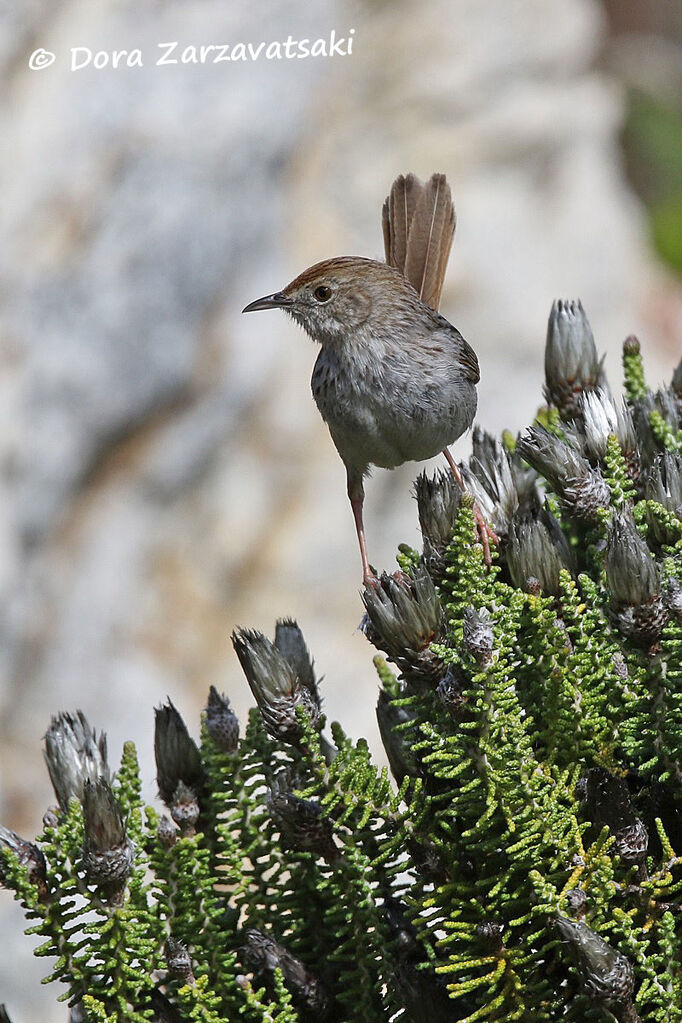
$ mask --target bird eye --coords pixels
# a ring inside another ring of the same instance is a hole
[[[332,290],[329,286],[321,285],[314,289],[313,296],[318,302],[323,303],[329,300],[332,294]]]

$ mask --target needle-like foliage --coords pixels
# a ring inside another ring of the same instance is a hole
[[[235,649],[257,703],[242,733],[227,699],[211,686],[198,744],[171,702],[156,711],[157,785],[168,814],[143,806],[135,750],[127,745],[117,775],[108,768],[106,744],[79,712],[55,717],[46,736],[46,758],[59,805],[46,811],[43,833],[32,843],[0,827],[0,880],[21,902],[76,1023],[224,1023],[229,1020],[348,1023],[583,1022],[682,1023],[682,386],[679,366],[668,389],[648,391],[636,338],[624,344],[625,398],[612,398],[582,305],[560,302],[551,311],[546,356],[545,407],[522,437],[496,440],[478,429],[462,495],[449,476],[421,477],[415,486],[425,550],[400,549],[400,570],[365,588],[363,631],[377,651],[379,729],[393,776],[374,763],[366,742],[348,738],[337,723],[327,730],[313,663],[297,623],[280,620],[273,640],[247,627],[234,632]],[[500,536],[489,567],[477,539],[474,497]]]

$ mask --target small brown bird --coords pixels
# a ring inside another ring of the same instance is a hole
[[[461,476],[448,447],[472,425],[477,405],[478,362],[474,351],[456,328],[437,312],[455,227],[455,212],[445,175],[435,173],[425,185],[412,174],[397,177],[382,208],[386,263],[356,256],[335,257],[309,267],[282,290],[249,303],[242,312],[282,307],[321,345],[311,382],[314,399],[346,468],[348,490],[358,537],[365,586],[376,582],[368,560],[363,522],[364,478],[373,466],[391,469],[407,461],[423,461],[442,451],[461,486]],[[486,529],[484,525],[480,533],[488,557]]]

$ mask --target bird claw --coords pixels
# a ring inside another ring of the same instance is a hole
[[[494,545],[499,545],[499,538],[494,529],[482,513],[477,503],[474,502],[473,512],[480,541],[483,548],[484,560],[487,567],[491,567],[492,562],[490,547],[491,540]]]

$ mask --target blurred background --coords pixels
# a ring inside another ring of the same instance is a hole
[[[239,316],[247,301],[278,289],[311,262],[352,252],[382,258],[380,204],[398,172],[447,172],[459,220],[441,309],[477,350],[482,370],[478,421],[489,430],[524,427],[540,402],[546,318],[554,297],[581,297],[617,387],[621,341],[634,331],[641,339],[651,382],[667,380],[682,353],[682,8],[665,0],[365,0],[261,0],[260,4],[194,0],[32,0],[0,7],[1,132],[0,279],[0,821],[31,839],[52,796],[39,751],[51,713],[79,708],[109,736],[112,761],[128,736],[137,742],[146,774],[146,797],[153,801],[152,708],[170,695],[196,734],[209,683],[228,693],[242,717],[251,700],[229,640],[237,623],[273,631],[277,616],[297,617],[317,661],[328,715],[377,745],[372,651],[360,633],[360,566],[341,464],[309,394],[314,345],[279,313]],[[48,964],[32,959],[17,908],[0,892],[0,996],[15,1023],[65,1023],[67,1009],[54,1005],[57,989],[38,987]],[[346,36],[355,28],[351,57],[156,67],[157,43],[212,44]],[[398,542],[418,543],[416,507],[410,495],[415,466],[378,473],[366,486],[370,560],[391,570]],[[145,67],[69,70],[69,49],[142,49]],[[39,46],[57,54],[52,66],[29,72],[28,57]],[[454,451],[465,458],[467,438]]]

